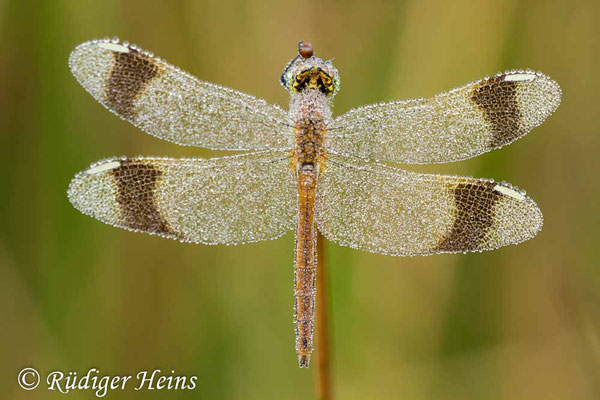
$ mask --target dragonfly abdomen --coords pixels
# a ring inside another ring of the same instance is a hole
[[[314,218],[314,208],[316,192],[316,168],[311,163],[300,166],[298,173],[298,221],[296,235],[295,281],[294,290],[295,303],[294,308],[294,318],[296,327],[296,350],[298,355],[300,367],[308,367],[313,346],[314,311],[315,307],[316,291],[315,285],[316,279],[316,228]]]

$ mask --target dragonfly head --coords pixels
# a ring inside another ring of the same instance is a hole
[[[298,55],[291,60],[286,66],[281,76],[281,83],[291,94],[300,93],[306,89],[314,89],[318,90],[329,97],[333,97],[339,89],[340,83],[339,75],[337,70],[330,61],[323,61],[322,59],[315,57],[311,43],[307,42],[300,42],[298,48]]]

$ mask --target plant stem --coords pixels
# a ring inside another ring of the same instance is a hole
[[[331,360],[329,313],[329,296],[328,292],[326,262],[324,237],[318,232],[317,241],[317,280],[316,284],[317,290],[316,315],[316,328],[317,350],[317,361],[318,367],[316,371],[317,398],[320,400],[330,400],[334,397],[332,396],[331,377]]]

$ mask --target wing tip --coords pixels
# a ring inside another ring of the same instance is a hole
[[[542,230],[544,222],[543,214],[540,208],[533,198],[528,195],[523,191],[519,191],[515,186],[515,189],[520,192],[522,198],[513,195],[506,190],[502,190],[501,194],[504,199],[508,202],[518,206],[511,211],[517,215],[513,215],[514,221],[518,223],[516,229],[521,233],[511,237],[506,241],[500,243],[492,248],[498,248],[507,246],[520,244],[533,238]],[[502,187],[510,187],[508,184]]]
[[[544,93],[547,97],[549,101],[548,102],[549,107],[545,110],[546,114],[544,119],[556,111],[560,105],[562,96],[562,89],[558,83],[558,82],[546,75],[539,71],[538,71],[536,75],[537,80],[542,84],[544,89]]]
[[[539,121],[536,121],[534,126],[541,124],[547,117],[555,112],[561,103],[562,94],[562,90],[558,82],[551,78],[547,75],[540,71],[534,71],[529,68],[524,70],[508,70],[503,73],[498,73],[496,77],[502,77],[504,81],[521,82],[527,85],[534,85],[538,91],[535,96],[538,101],[541,96],[544,100],[541,107],[536,108],[540,116]]]

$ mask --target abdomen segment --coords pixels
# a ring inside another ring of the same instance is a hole
[[[302,165],[298,173],[298,221],[296,235],[295,260],[295,276],[294,295],[295,299],[294,316],[296,335],[296,348],[300,367],[308,367],[313,349],[313,339],[314,317],[316,294],[316,228],[314,218],[314,213],[316,186],[316,173],[314,165]]]

